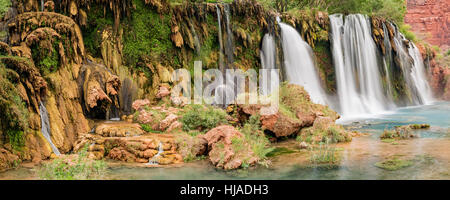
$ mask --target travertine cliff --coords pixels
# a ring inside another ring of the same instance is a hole
[[[449,30],[450,26],[450,0],[407,0],[407,13],[405,17],[405,23],[410,24],[414,32],[426,34],[428,33],[431,35],[426,40],[430,43],[441,47],[441,49],[445,50],[449,49],[450,45],[450,34]]]

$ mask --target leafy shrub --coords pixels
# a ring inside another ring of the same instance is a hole
[[[211,106],[193,105],[188,105],[185,110],[180,121],[183,123],[183,127],[182,127],[184,131],[197,130],[204,132],[223,124],[227,124],[228,122],[226,118],[227,115],[225,111],[221,109],[215,108]]]
[[[50,162],[43,165],[37,170],[38,174],[41,179],[52,180],[75,180],[98,179],[102,179],[106,173],[107,165],[103,160],[96,161],[88,158],[87,151],[87,145],[78,154],[72,155],[64,155]]]

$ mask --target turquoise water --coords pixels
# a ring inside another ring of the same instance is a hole
[[[364,132],[374,133],[373,136],[378,137],[384,129],[392,129],[396,126],[411,124],[422,124],[424,123],[432,125],[429,129],[417,130],[415,134],[425,138],[432,138],[447,137],[449,136],[450,122],[450,102],[436,102],[431,105],[418,106],[401,108],[389,114],[380,115],[372,118],[363,119],[358,121],[344,123],[346,127],[356,130]]]
[[[391,113],[375,117],[357,120],[346,124],[348,128],[364,132],[368,132],[372,135],[353,138],[352,142],[342,146],[342,158],[339,164],[331,167],[317,166],[311,166],[301,161],[301,157],[305,158],[305,152],[278,156],[272,159],[273,164],[270,168],[258,167],[254,169],[227,171],[216,169],[206,160],[187,163],[180,167],[154,168],[121,166],[109,167],[107,179],[171,180],[176,179],[201,179],[205,180],[244,179],[364,179],[450,179],[450,139],[449,134],[450,120],[450,102],[438,102],[432,105],[405,108],[399,109]],[[419,138],[406,140],[393,144],[380,141],[379,136],[384,129],[413,123],[430,123],[431,128],[418,131]],[[413,165],[396,171],[389,171],[376,167],[375,163],[386,160],[392,155],[397,155],[409,160],[413,160]],[[11,170],[0,174],[0,179],[36,179],[34,172],[30,169],[21,168],[16,170]]]

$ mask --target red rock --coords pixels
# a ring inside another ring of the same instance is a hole
[[[160,99],[169,95],[170,95],[170,91],[168,87],[166,86],[160,86],[160,87],[157,94],[156,93],[156,98],[159,98]]]
[[[238,152],[233,149],[232,143],[232,139],[236,137],[239,138],[243,138],[244,136],[232,126],[227,125],[223,125],[210,130],[203,137],[207,142],[210,150],[209,155],[210,160],[212,164],[219,168],[223,168],[228,170],[233,169],[239,168],[242,164],[244,159],[250,165],[254,164],[259,160],[254,155],[248,144],[244,140],[244,147],[248,147]]]
[[[176,121],[172,123],[166,131],[167,132],[169,133],[176,129],[177,129],[181,128],[183,124],[181,122],[177,121]]]
[[[132,105],[133,109],[135,110],[139,110],[143,107],[150,104],[150,101],[147,99],[142,99],[138,100],[135,100]]]
[[[167,128],[174,122],[178,119],[178,116],[174,114],[171,114],[169,115],[163,120],[159,123],[159,130],[163,131]]]
[[[450,27],[450,0],[407,0],[407,12],[404,19],[405,23],[410,24],[412,28],[411,30],[424,34],[430,33],[431,37],[425,40],[434,45],[440,46],[444,51],[450,47],[450,31],[448,31]]]

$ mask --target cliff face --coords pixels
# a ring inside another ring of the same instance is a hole
[[[448,31],[450,27],[450,0],[407,0],[407,13],[404,20],[406,23],[411,25],[413,31],[416,32],[425,34],[430,33],[430,37],[425,39],[430,43],[441,47],[441,49],[445,50],[449,49],[450,45],[450,32]]]

